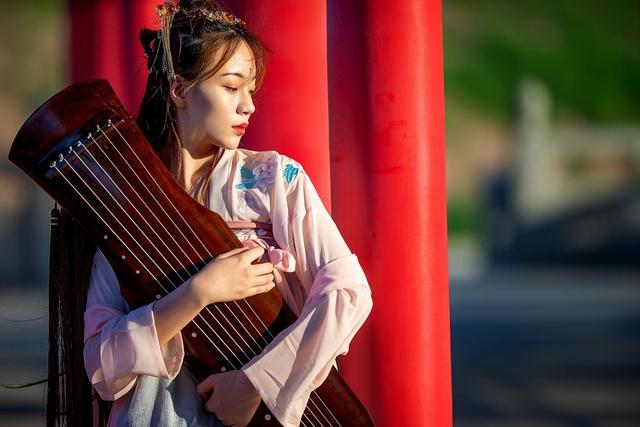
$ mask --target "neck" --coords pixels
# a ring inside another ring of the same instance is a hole
[[[221,152],[221,148],[214,145],[207,141],[203,135],[195,129],[186,126],[182,126],[182,120],[178,120],[178,130],[181,143],[180,154],[182,163],[180,180],[186,191],[190,190],[194,184],[198,182],[204,175],[211,170],[210,166],[210,162],[215,160]]]
[[[181,173],[182,183],[186,191],[189,191],[191,187],[201,179],[211,170],[210,166],[212,161],[215,161],[221,152],[222,148],[215,147],[213,152],[206,156],[194,156],[194,153],[184,146],[181,150],[182,160],[182,169]]]

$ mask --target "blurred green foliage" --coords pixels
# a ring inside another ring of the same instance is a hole
[[[534,77],[545,83],[552,93],[556,118],[571,118],[592,121],[623,121],[640,119],[640,0],[615,0],[606,2],[598,0],[443,0],[443,12],[445,71],[445,88],[447,98],[474,106],[502,121],[510,119],[514,111],[514,99],[518,83],[525,77]]]
[[[28,10],[35,14],[46,13],[44,14],[51,13],[64,6],[64,0],[2,0],[2,4],[3,10],[10,13],[21,10]]]
[[[448,200],[447,207],[447,228],[450,235],[476,235],[481,231],[480,223],[481,213],[479,210],[479,205],[476,201],[461,199]]]
[[[640,121],[640,0],[634,0],[477,0],[443,0],[444,65],[448,144],[466,144],[472,141],[458,139],[458,130],[468,125],[469,113],[478,119],[491,121],[506,128],[512,128],[517,113],[516,98],[519,85],[525,78],[534,78],[546,85],[552,97],[554,122],[570,121],[607,123]],[[477,235],[482,231],[481,208],[472,195],[450,195],[448,202],[448,228],[450,234]],[[455,159],[451,159],[452,168],[458,167]]]
[[[1,77],[0,88],[3,98],[26,109],[33,108],[61,87],[64,81],[67,58],[66,53],[66,32],[64,19],[65,5],[64,0],[1,0],[0,5],[0,72]]]

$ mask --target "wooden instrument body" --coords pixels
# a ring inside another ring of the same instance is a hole
[[[106,81],[95,80],[75,84],[58,93],[36,110],[21,128],[12,145],[9,159],[21,168],[75,218],[96,242],[116,272],[123,296],[132,308],[147,304],[170,292],[199,270],[215,255],[243,246],[219,215],[200,205],[178,186]],[[295,321],[295,317],[275,288],[269,292],[240,301],[210,305],[182,330],[185,347],[185,363],[200,381],[213,373],[239,368],[260,352],[277,334]],[[334,368],[324,383],[313,392],[301,424],[307,426],[362,426],[374,425],[366,410]],[[262,403],[250,425],[279,425]]]

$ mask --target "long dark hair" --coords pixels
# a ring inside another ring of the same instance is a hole
[[[52,213],[52,229],[49,288],[49,356],[47,402],[47,425],[99,425],[106,425],[112,402],[103,402],[92,389],[85,372],[83,360],[83,314],[85,309],[92,262],[97,246],[66,211],[54,209]],[[213,11],[222,9],[216,1],[192,0],[178,2],[179,10],[173,17],[169,33],[173,66],[176,74],[185,80],[187,89],[212,76],[224,65],[242,43],[246,44],[253,53],[256,67],[254,76],[249,76],[245,84],[256,78],[256,90],[261,85],[266,71],[266,46],[242,25],[211,20],[197,11]],[[148,75],[145,92],[137,116],[137,123],[163,162],[178,181],[182,165],[180,152],[181,142],[178,136],[176,110],[170,96],[170,82],[161,64],[166,63],[159,30],[143,29],[140,33],[140,40],[147,58]],[[191,195],[202,204],[207,205],[211,171],[215,164],[215,156],[205,167],[203,178],[190,189]]]
[[[242,25],[231,25],[226,23],[204,19],[194,11],[218,7],[217,2],[202,0],[185,1],[179,2],[181,8],[173,17],[170,33],[170,39],[172,62],[176,74],[186,81],[185,90],[189,90],[202,81],[216,74],[235,52],[241,44],[245,43],[252,52],[256,64],[254,76],[248,76],[244,83],[246,85],[255,77],[257,91],[262,83],[266,72],[266,54],[268,50],[260,40]],[[178,181],[182,165],[180,152],[181,144],[177,131],[177,118],[176,107],[169,95],[171,82],[162,66],[166,61],[157,30],[143,29],[139,35],[146,55],[149,72],[145,91],[137,118],[139,126],[162,160]],[[207,205],[210,170],[202,174],[205,178],[191,188],[191,195],[202,204]],[[210,169],[214,166],[213,161],[205,166]],[[213,60],[219,52],[217,60]]]

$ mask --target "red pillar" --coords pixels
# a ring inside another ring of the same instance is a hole
[[[331,49],[330,86],[327,77],[327,3],[316,0],[301,2],[281,0],[235,0],[231,6],[273,50],[268,75],[257,101],[257,111],[242,146],[255,149],[275,149],[300,161],[311,176],[321,196],[329,208],[329,127],[331,131],[331,170],[334,217],[352,250],[358,254],[374,292],[374,313],[356,338],[349,355],[340,366],[350,383],[358,391],[380,425],[403,423],[443,426],[451,425],[451,404],[446,239],[446,208],[441,20],[439,0],[410,0],[395,3],[378,0],[330,1],[329,38]],[[71,14],[71,81],[93,78],[108,78],[131,113],[136,113],[146,75],[142,51],[137,40],[140,27],[153,25],[157,0],[68,0]]]
[[[364,329],[356,336],[350,354],[340,365],[380,426],[405,425],[447,426],[452,424],[447,257],[443,71],[440,2],[436,0],[410,0],[399,2],[376,0],[345,2],[333,0],[329,3],[330,87],[330,107],[333,215],[353,250],[358,253],[373,290],[374,310]]]
[[[157,0],[66,0],[70,18],[70,81],[75,82],[88,79],[107,79],[129,112],[135,117],[143,93],[147,72],[142,48],[138,40],[139,30],[144,27],[157,28],[155,6],[161,2]]]
[[[369,201],[368,162],[370,142],[369,129],[366,48],[364,24],[365,0],[348,1],[328,1],[329,93],[331,173],[333,217],[352,252],[356,254],[372,286],[375,282],[371,274],[371,216],[368,210]],[[378,298],[374,292],[374,312],[352,341],[348,356],[339,359],[339,365],[348,382],[372,414],[376,414],[375,408],[379,403],[378,387],[371,387],[377,363],[374,359],[376,349],[372,341],[371,320],[378,310]]]
[[[310,176],[327,208],[331,208],[329,158],[326,23],[326,2],[318,0],[300,2],[281,0],[233,0],[227,2],[234,12],[248,23],[249,28],[266,42],[272,51],[266,80],[257,97],[257,111],[251,119],[251,125],[240,146],[258,150],[276,150],[299,161]],[[129,112],[135,116],[143,93],[146,76],[145,60],[138,39],[139,30],[143,27],[158,28],[155,8],[162,0],[67,0],[71,18],[71,82],[96,78],[107,78]]]
[[[228,2],[233,12],[246,21],[250,30],[260,37],[271,50],[266,78],[256,98],[256,111],[251,119],[251,124],[240,146],[258,150],[274,150],[292,157],[301,163],[311,178],[327,209],[331,210],[330,182],[328,107],[326,2],[322,0],[293,1],[289,0],[234,0]]]

